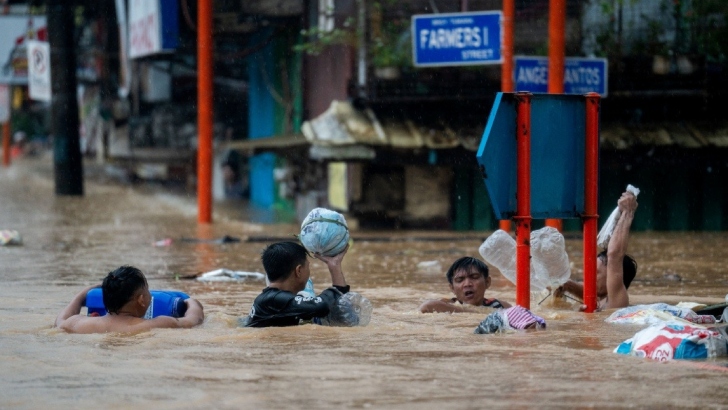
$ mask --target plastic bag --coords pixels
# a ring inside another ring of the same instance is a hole
[[[544,288],[548,286],[555,289],[562,285],[570,278],[571,274],[569,258],[565,250],[565,243],[563,235],[556,229],[552,227],[545,227],[531,233],[530,239],[533,271],[531,280],[541,284]]]
[[[18,231],[12,230],[0,230],[0,246],[13,245],[22,245],[22,240],[21,236]]]
[[[604,249],[606,249],[610,240],[615,227],[621,214],[621,212],[617,206],[613,211],[605,223],[600,231],[597,236],[597,245]],[[639,194],[640,190],[632,185],[627,185],[626,191],[630,192],[635,195],[636,198]]]
[[[499,270],[501,274],[514,284],[516,284],[516,242],[508,233],[502,230],[497,230],[492,234],[483,242],[479,248],[479,252],[485,261]],[[542,283],[536,278],[533,260],[531,260],[530,269],[530,290],[533,292],[539,292],[545,289],[546,285]]]
[[[321,320],[321,324],[326,326],[343,327],[366,326],[370,321],[373,308],[371,303],[367,298],[356,292],[348,292],[340,297],[331,309],[330,314]]]
[[[565,249],[564,238],[555,228],[547,227],[531,232],[530,238],[531,246],[530,277],[530,292],[541,292],[548,286],[554,289],[566,282],[571,276],[569,259]],[[516,285],[516,242],[508,233],[502,230],[497,230],[480,245],[479,252],[484,260],[498,269],[507,278]]]
[[[700,315],[688,308],[682,308],[662,303],[630,306],[625,308],[620,309],[611,314],[605,321],[609,323],[624,324],[659,325],[672,324],[684,324],[694,323],[705,324],[711,324],[716,322],[715,316],[709,315]]]
[[[487,316],[478,326],[473,333],[478,334],[482,334],[499,333],[517,329],[519,330],[532,328],[537,329],[542,329],[546,327],[546,323],[544,319],[534,314],[527,309],[520,306],[513,306],[513,307],[496,311]]]
[[[307,215],[302,224],[299,239],[303,245],[309,252],[318,253],[327,256],[333,256],[342,252],[347,245],[350,237],[346,221],[343,215],[337,212],[323,208],[315,208]]]
[[[242,281],[249,279],[260,280],[265,278],[267,279],[265,275],[259,272],[234,271],[227,269],[219,269],[204,273],[196,277],[196,281],[207,282],[219,282]]]
[[[699,326],[675,324],[654,325],[638,332],[631,338],[623,342],[615,349],[614,353],[629,355],[661,361],[667,361],[675,359],[700,359],[726,356],[728,352],[728,340],[725,333],[725,329],[713,328],[707,328]]]

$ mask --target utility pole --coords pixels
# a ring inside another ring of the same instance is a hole
[[[52,130],[54,141],[54,165],[55,191],[56,195],[76,195],[80,196],[84,194],[83,177],[83,169],[79,138],[79,113],[76,92],[77,88],[73,9],[75,2],[64,0],[49,0],[47,8],[47,25],[51,54],[51,64],[52,100],[51,104],[52,122]]]

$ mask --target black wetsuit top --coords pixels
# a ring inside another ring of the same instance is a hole
[[[489,299],[485,298],[483,302],[482,306],[487,307],[489,307],[499,309],[504,308],[504,307],[500,301],[496,299]],[[451,299],[452,303],[459,302],[457,298],[453,298]],[[462,302],[459,303],[462,304]]]
[[[333,286],[325,290],[316,297],[309,297],[294,294],[290,292],[268,287],[255,299],[249,315],[243,321],[242,325],[248,327],[272,327],[295,326],[319,318],[326,317],[329,313],[331,308],[343,294],[349,292],[350,286]]]

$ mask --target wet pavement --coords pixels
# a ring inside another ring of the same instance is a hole
[[[289,238],[298,230],[295,224],[264,225],[240,218],[235,208],[217,208],[213,226],[196,224],[196,198],[118,184],[87,181],[85,197],[57,197],[53,194],[52,165],[48,156],[41,159],[25,159],[0,172],[0,229],[15,229],[22,233],[24,246],[0,247],[0,408],[78,408],[96,406],[108,408],[477,408],[550,407],[728,408],[728,360],[660,363],[611,353],[618,343],[634,335],[639,326],[605,324],[603,320],[610,312],[587,314],[575,312],[569,304],[533,306],[548,322],[547,330],[498,335],[473,335],[473,329],[490,312],[421,315],[416,309],[424,299],[449,296],[444,270],[460,255],[477,256],[477,248],[490,232],[353,232],[354,244],[343,264],[348,283],[371,300],[375,308],[370,325],[363,328],[332,328],[310,325],[295,328],[237,329],[237,317],[246,314],[264,282],[204,283],[178,278],[220,268],[248,271],[263,271],[258,257],[266,238]],[[100,282],[107,272],[123,264],[132,264],[144,270],[153,289],[179,289],[199,299],[205,307],[205,324],[189,330],[158,330],[135,335],[69,335],[50,327],[57,314],[82,287]],[[728,290],[728,236],[723,233],[634,233],[629,249],[639,263],[638,275],[631,289],[631,303],[722,302]],[[515,287],[493,269],[493,283],[486,295],[513,302]],[[572,278],[582,277],[581,240],[577,234],[567,234],[567,250],[573,265]],[[242,238],[243,242],[227,244],[181,242],[179,238],[218,238],[226,234]],[[313,260],[312,277],[319,291],[330,282],[324,264]],[[441,269],[418,271],[418,262],[439,261]],[[153,242],[172,237],[171,246],[153,247]]]

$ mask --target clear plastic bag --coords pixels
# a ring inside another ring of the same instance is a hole
[[[347,245],[350,237],[347,224],[343,215],[335,211],[323,208],[314,208],[307,216],[302,223],[299,239],[303,245],[309,252],[318,253],[327,256],[334,256],[342,252]]]
[[[485,261],[494,266],[502,274],[515,285],[516,283],[516,240],[511,237],[507,232],[499,229],[489,236],[480,247],[478,251]],[[531,283],[531,292],[540,292],[546,288],[546,284],[541,282],[541,279],[535,275],[535,267],[532,258],[530,267]]]
[[[612,212],[607,220],[602,227],[597,236],[597,245],[603,249],[606,249],[609,242],[612,234],[620,216],[621,212],[617,206]],[[637,197],[641,191],[632,185],[628,185],[625,190],[633,194]]]
[[[356,292],[348,292],[338,299],[336,304],[332,308],[328,316],[321,319],[321,324],[326,326],[341,327],[365,326],[369,324],[373,308],[371,303],[367,298]]]
[[[571,274],[569,258],[565,250],[565,244],[563,235],[556,229],[552,227],[545,227],[531,233],[531,250],[533,271],[532,276],[532,281],[534,280],[545,288],[547,286],[555,289],[562,285],[569,279]]]
[[[516,280],[516,242],[508,233],[502,230],[497,230],[487,238],[479,248],[479,252],[485,261],[496,268],[509,280],[515,284]],[[533,292],[539,292],[545,289],[545,285],[535,278],[533,261],[531,262],[530,271],[531,280],[530,289]]]

